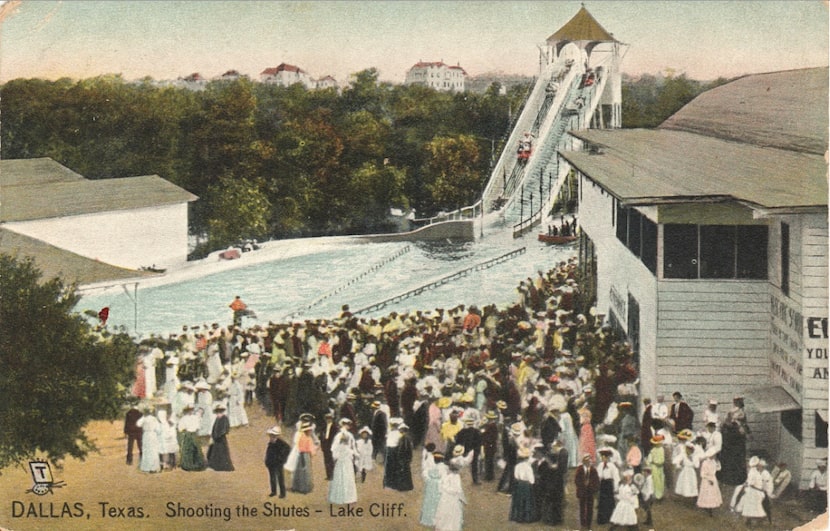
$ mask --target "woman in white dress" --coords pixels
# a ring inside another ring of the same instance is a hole
[[[691,442],[687,442],[683,447],[683,453],[676,457],[673,463],[678,472],[676,477],[675,492],[676,494],[685,498],[697,498],[698,494],[697,467],[700,463],[695,457],[695,445]]]
[[[447,474],[441,479],[440,488],[440,498],[435,513],[434,523],[436,531],[461,531],[463,527],[463,518],[464,506],[467,502],[463,490],[459,472],[461,468],[451,462],[448,467]]]
[[[579,466],[579,441],[573,425],[571,415],[565,413],[559,415],[559,422],[561,429],[561,434],[560,436],[568,453],[568,464],[569,468],[573,468]]]
[[[159,434],[160,428],[160,424],[157,418],[153,414],[152,408],[148,407],[144,409],[144,415],[135,424],[142,429],[142,449],[139,469],[144,472],[153,473],[160,471],[160,462],[161,446]]]
[[[737,496],[738,500],[734,495],[732,500],[733,509],[747,519],[748,526],[752,519],[759,519],[767,517],[768,515],[764,507],[764,499],[772,494],[773,483],[770,474],[765,468],[766,464],[764,460],[759,459],[756,455],[749,460],[749,468],[746,481],[743,486],[743,494]]]
[[[610,518],[610,522],[613,528],[616,526],[638,526],[637,509],[639,505],[638,495],[639,491],[632,481],[633,475],[633,470],[629,469],[622,473],[622,480],[619,485],[616,497],[617,501],[613,512]]]
[[[245,392],[238,376],[234,373],[229,389],[228,416],[231,428],[248,425],[248,417],[244,406]]]
[[[335,464],[333,475],[329,485],[328,500],[330,504],[348,504],[357,502],[357,494],[355,480],[355,470],[354,465],[357,454],[354,438],[348,430],[348,423],[334,439],[332,443],[332,454]]]
[[[213,410],[214,403],[213,396],[211,392],[211,387],[205,380],[201,380],[196,383],[195,388],[197,392],[196,399],[197,408],[202,410],[202,414],[198,436],[210,436],[215,418]]]
[[[176,459],[179,449],[176,427],[168,417],[167,409],[161,407],[157,413],[157,418],[159,425],[160,452],[164,470],[165,469],[171,470],[176,468]]]

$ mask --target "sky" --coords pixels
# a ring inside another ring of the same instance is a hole
[[[420,60],[460,64],[471,76],[491,72],[530,75],[538,73],[538,46],[575,15],[582,4],[577,1],[517,2],[495,1],[432,2],[338,1],[289,2],[261,1],[157,1],[13,0],[4,3],[0,31],[0,83],[16,78],[77,79],[118,73],[127,79],[175,79],[197,72],[210,79],[232,68],[257,80],[261,71],[284,62],[299,66],[316,78],[331,75],[345,85],[351,74],[374,66],[382,81],[403,82],[407,69]],[[629,46],[621,68],[631,75],[672,71],[702,80],[828,64],[828,5],[824,0],[786,1],[585,1],[584,6],[605,29]]]

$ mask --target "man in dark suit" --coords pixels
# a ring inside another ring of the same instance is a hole
[[[684,401],[681,392],[674,392],[673,395],[674,402],[671,406],[669,416],[672,422],[674,430],[677,433],[686,429],[692,430],[694,413],[690,406]]]
[[[549,449],[551,445],[558,437],[561,431],[561,427],[558,418],[558,411],[551,409],[541,423],[540,434],[544,447]]]
[[[482,429],[482,443],[484,447],[484,477],[485,481],[493,481],[495,478],[495,466],[498,442],[499,430],[496,422],[497,416],[491,410],[485,415],[486,423]]]
[[[140,458],[142,450],[142,436],[143,432],[142,428],[137,426],[137,422],[143,415],[136,406],[138,399],[131,401],[130,409],[126,412],[124,427],[123,431],[128,440],[127,444],[126,465],[132,465],[133,461],[133,445],[137,443],[138,452]]]
[[[479,456],[482,443],[482,435],[478,428],[474,426],[474,419],[466,419],[464,423],[465,427],[458,432],[455,437],[455,444],[460,445],[464,447],[464,455],[466,455],[473,450],[473,456],[471,464],[472,478],[474,484],[479,484]]]
[[[378,454],[385,456],[385,451],[388,422],[388,417],[385,411],[381,407],[380,401],[374,401],[371,405],[373,413],[371,428],[372,432],[373,453],[372,458],[376,459]]]
[[[323,452],[326,475],[326,480],[331,480],[335,465],[332,452],[332,447],[333,439],[339,430],[334,421],[332,412],[327,412],[324,417],[324,422],[319,435],[321,451]]]
[[[575,475],[576,495],[579,500],[580,512],[580,526],[584,528],[590,528],[592,523],[594,498],[599,489],[599,478],[597,470],[593,465],[589,453],[583,456],[583,463],[577,470]]]
[[[291,448],[284,440],[280,438],[281,430],[279,426],[274,426],[268,430],[269,440],[264,461],[269,473],[270,487],[270,497],[277,495],[277,487],[279,487],[279,498],[284,498],[286,494],[283,469]]]

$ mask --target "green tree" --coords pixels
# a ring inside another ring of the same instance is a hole
[[[237,178],[227,175],[220,178],[217,183],[209,188],[206,199],[208,213],[209,241],[212,248],[224,247],[241,239],[266,237],[269,233],[272,205],[262,188],[263,183],[243,178]]]
[[[436,137],[425,146],[428,152],[425,175],[428,180],[427,188],[430,192],[436,209],[450,210],[472,204],[480,196],[483,176],[475,170],[480,157],[480,152],[476,140],[472,137],[465,135],[460,135],[456,137]]]
[[[32,457],[41,452],[53,461],[69,456],[82,459],[96,447],[84,432],[84,426],[93,419],[115,419],[126,396],[126,388],[133,382],[136,346],[128,336],[96,331],[84,317],[72,311],[79,298],[73,286],[65,286],[60,279],[42,280],[41,273],[30,259],[18,260],[8,255],[0,255],[0,397],[0,468]]]

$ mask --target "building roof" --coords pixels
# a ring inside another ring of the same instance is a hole
[[[106,281],[113,281],[131,279],[142,277],[154,276],[154,273],[130,270],[99,262],[59,248],[42,241],[5,229],[0,228],[0,254],[6,254],[20,259],[29,257],[36,259],[36,266],[42,271],[42,280],[48,280],[58,276],[68,283],[76,282],[80,285]]]
[[[35,158],[33,159],[13,159],[0,161],[0,187],[14,186],[24,184],[43,184],[61,182],[83,181],[85,178],[50,158]]]
[[[554,41],[607,41],[614,42],[617,40],[601,26],[587,10],[583,5],[575,16],[547,39],[548,42]]]
[[[282,63],[276,67],[266,68],[260,75],[275,75],[282,71],[300,73],[307,73],[297,66],[284,63]]]
[[[39,164],[33,164],[28,167],[31,180],[22,172],[11,176],[17,184],[3,186],[0,201],[0,222],[11,222],[70,216],[120,210],[144,208],[183,203],[197,200],[196,196],[156,175],[102,180],[58,180],[50,181],[38,178],[36,170]],[[14,161],[0,161],[0,174],[6,179],[6,168],[8,164],[19,169],[28,165]],[[50,168],[51,164],[42,164],[42,167]]]
[[[828,67],[822,67],[752,75],[741,78],[703,93],[663,123],[658,128],[692,132],[724,139],[823,155],[828,148]]]
[[[562,152],[563,158],[626,204],[641,205],[665,202],[683,202],[703,199],[722,200],[733,199],[768,209],[790,209],[800,207],[826,207],[828,190],[827,179],[827,166],[822,156],[801,152],[735,142],[683,131],[632,129],[628,130],[591,130],[570,132],[575,136],[600,147],[599,154],[588,152]]]
[[[701,200],[736,200],[766,210],[826,209],[828,200],[827,164],[824,158],[828,140],[828,67],[747,76],[703,93],[655,129],[607,130],[574,131],[570,133],[599,148],[581,152],[561,152],[565,159],[624,203],[632,205]]]

